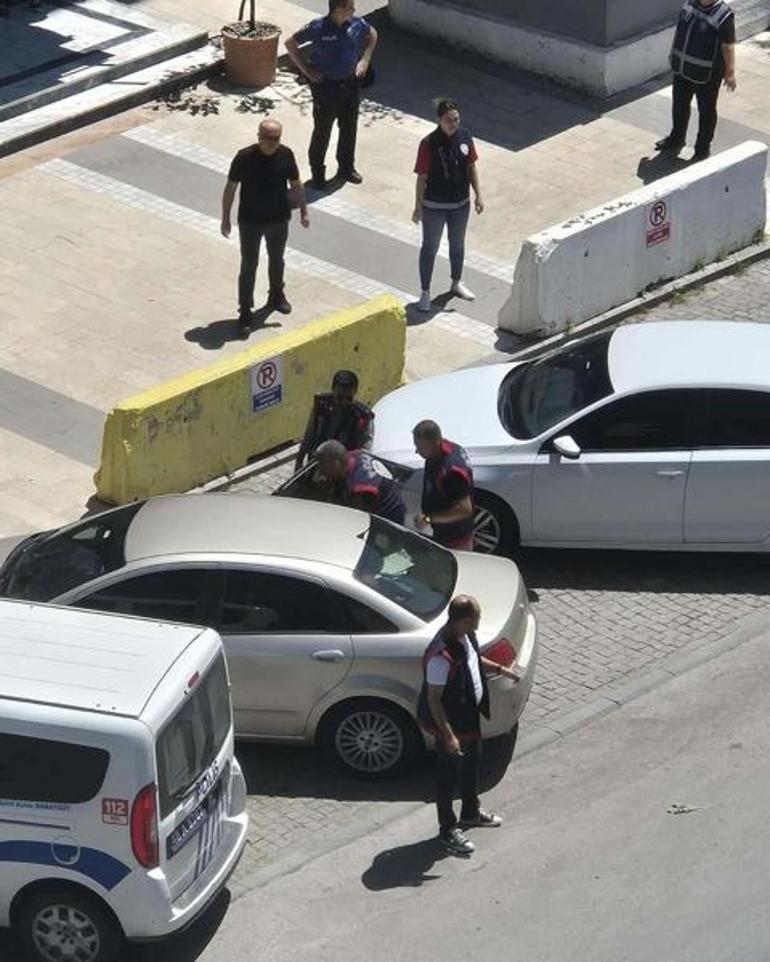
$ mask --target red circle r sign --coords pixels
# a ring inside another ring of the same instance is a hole
[[[667,220],[667,206],[665,202],[660,200],[651,205],[649,213],[649,219],[651,226],[656,227],[660,226]]]
[[[261,366],[257,372],[256,379],[258,386],[262,389],[266,389],[272,387],[276,380],[277,376],[276,366],[272,361],[268,361]]]

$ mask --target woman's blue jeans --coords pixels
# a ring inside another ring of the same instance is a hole
[[[423,206],[422,213],[422,224],[423,238],[419,258],[420,281],[422,290],[429,290],[436,256],[439,248],[445,224],[448,234],[451,275],[453,281],[461,280],[465,249],[465,237],[470,211],[470,201],[459,208],[451,209],[436,209]]]

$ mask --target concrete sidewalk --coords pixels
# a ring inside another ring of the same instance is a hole
[[[308,90],[282,71],[271,88],[255,94],[234,90],[218,78],[163,103],[152,104],[0,161],[0,212],[4,241],[0,257],[0,452],[5,468],[0,484],[0,537],[69,520],[82,513],[92,493],[104,415],[121,398],[242,349],[235,327],[237,244],[218,235],[219,198],[229,160],[237,149],[252,140],[261,116],[277,115],[304,171],[311,124]],[[431,98],[448,91],[459,96],[465,121],[477,138],[487,210],[469,226],[467,279],[480,296],[472,305],[450,300],[433,316],[409,315],[407,375],[414,379],[477,361],[512,347],[495,333],[496,312],[505,298],[520,243],[529,234],[618,195],[668,171],[652,153],[652,142],[667,129],[670,104],[667,85],[651,83],[627,100],[602,105],[413,39],[383,24],[376,85],[368,91],[362,112],[359,161],[366,183],[312,199],[310,231],[292,226],[287,281],[295,311],[288,319],[272,314],[250,343],[388,289],[409,300],[415,296],[419,231],[409,221],[413,200],[413,164],[419,139],[433,127]],[[740,46],[738,94],[722,96],[717,149],[751,138],[768,141],[770,118],[766,105],[770,66],[768,33]],[[236,15],[234,5],[217,0],[193,10],[179,0],[144,0],[136,8],[162,20],[185,20],[213,31]],[[280,23],[287,34],[325,6],[320,0],[264,0],[259,16]],[[448,263],[441,257],[436,270],[436,293],[448,282]],[[265,292],[265,276],[259,273],[257,303]]]

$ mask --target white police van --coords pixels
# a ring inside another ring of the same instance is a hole
[[[47,962],[105,962],[118,954],[124,939],[152,940],[179,930],[193,920],[221,890],[234,868],[245,843],[247,826],[245,781],[233,753],[234,741],[228,678],[221,641],[214,630],[22,602],[0,601],[0,926],[14,926],[32,957]]]

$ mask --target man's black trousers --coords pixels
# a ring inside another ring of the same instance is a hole
[[[709,150],[714,134],[717,122],[717,101],[723,76],[719,72],[707,84],[696,84],[678,75],[674,76],[672,96],[672,131],[670,135],[671,142],[677,145],[684,145],[690,118],[692,97],[696,97],[698,107],[699,121],[698,133],[695,148],[695,153],[705,153]]]
[[[284,255],[288,236],[289,219],[271,223],[255,224],[239,222],[241,261],[238,288],[239,306],[241,313],[251,311],[254,304],[254,287],[262,238],[264,237],[268,255],[269,292],[272,297],[283,293],[284,283]]]
[[[440,832],[443,836],[458,823],[454,812],[453,801],[455,791],[459,785],[461,801],[461,818],[473,819],[479,810],[478,785],[481,750],[481,740],[479,736],[463,744],[461,757],[447,752],[441,740],[437,738],[437,795],[436,800]]]
[[[324,175],[326,154],[334,122],[338,123],[339,131],[336,154],[339,171],[343,174],[348,174],[355,168],[355,155],[360,93],[359,82],[353,77],[343,81],[337,81],[326,78],[311,86],[313,101],[313,114],[314,126],[309,149],[309,162],[313,176],[321,179]]]

